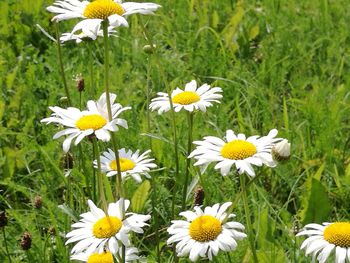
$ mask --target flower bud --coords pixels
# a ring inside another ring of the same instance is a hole
[[[156,45],[153,44],[152,46],[150,45],[146,45],[143,47],[143,51],[148,54],[153,54],[156,48]]]
[[[272,155],[274,159],[275,160],[279,162],[285,161],[289,159],[290,157],[290,148],[291,144],[289,143],[287,139],[283,139],[283,140],[274,145],[272,149]]]
[[[22,236],[20,241],[20,245],[23,250],[29,250],[31,248],[32,242],[32,237],[30,233],[28,232],[24,232]]]
[[[8,217],[7,219],[6,212],[4,211],[0,211],[0,228],[3,227],[5,227],[6,226],[8,222]]]

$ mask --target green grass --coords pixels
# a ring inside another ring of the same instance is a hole
[[[133,107],[122,116],[129,121],[129,129],[117,132],[121,147],[145,150],[149,148],[149,137],[142,135],[147,132],[146,106],[147,69],[150,64],[152,96],[158,92],[180,87],[192,79],[222,87],[224,96],[221,104],[195,116],[193,139],[198,140],[207,135],[223,136],[227,128],[247,134],[265,134],[276,126],[280,137],[288,138],[292,145],[292,159],[274,169],[259,169],[260,178],[250,189],[249,196],[259,260],[263,262],[311,262],[299,248],[303,238],[295,238],[292,230],[311,222],[348,220],[350,208],[350,68],[349,2],[345,0],[282,1],[278,0],[250,1],[189,0],[185,1],[161,1],[162,8],[153,16],[129,16],[130,27],[119,29],[119,37],[111,40],[110,74],[111,91],[117,93],[119,103]],[[64,178],[61,162],[63,157],[62,140],[51,140],[58,127],[42,125],[40,120],[50,115],[49,105],[65,106],[63,86],[61,82],[55,45],[38,30],[37,23],[54,36],[54,26],[49,19],[53,16],[44,10],[52,1],[6,0],[0,2],[0,84],[1,88],[0,111],[0,210],[6,210],[10,221],[5,231],[12,262],[69,262],[69,248],[64,246],[64,234],[69,231],[73,219],[57,206],[69,207],[76,217],[87,210],[86,199],[92,198],[85,178],[93,179],[91,144],[86,140],[81,143],[86,168],[83,172],[77,147],[72,148],[75,166],[70,177]],[[151,114],[151,133],[158,138],[153,140],[153,155],[157,163],[163,170],[152,173],[156,188],[152,189],[142,213],[151,213],[151,196],[158,205],[144,236],[134,235],[134,242],[150,262],[157,262],[155,231],[157,217],[160,240],[161,262],[173,262],[171,248],[166,245],[167,229],[171,220],[171,189],[175,182],[181,186],[181,178],[175,178],[175,167],[172,149],[171,112],[162,115]],[[75,90],[74,74],[83,73],[87,89],[82,94],[83,106],[88,99],[97,99],[103,91],[103,38],[83,44],[67,43],[62,47],[65,70],[74,106],[79,107],[79,93]],[[223,177],[211,166],[198,182],[205,189],[205,206],[232,200],[239,189],[239,177],[232,175]],[[176,115],[180,152],[180,174],[184,174],[187,133],[186,115],[182,112]],[[240,241],[236,251],[229,253],[231,262],[252,262],[248,241]],[[147,29],[157,47],[157,53],[148,63],[148,55],[143,52],[143,46],[149,43],[144,36],[141,23],[146,24]],[[33,235],[33,247],[27,252],[21,251],[18,240],[25,230]],[[237,221],[245,223],[243,206],[240,201],[234,211]],[[130,180],[126,185],[128,199],[132,197],[138,185]],[[40,210],[33,207],[33,200],[38,194],[43,198],[43,206]],[[7,262],[2,235],[0,241],[0,262]],[[60,31],[68,32],[75,22],[61,22]],[[176,196],[176,215],[181,211],[181,190]],[[216,262],[230,262],[226,253],[221,253]],[[54,236],[48,232],[50,226],[57,230]],[[91,50],[93,82],[89,65]],[[108,146],[101,144],[102,151]],[[189,199],[187,208],[193,203]]]

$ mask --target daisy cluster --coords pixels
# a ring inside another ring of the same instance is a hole
[[[130,206],[130,201],[121,197],[115,202],[104,204],[104,210],[98,208],[92,200],[88,200],[89,211],[80,215],[80,220],[72,224],[73,230],[66,234],[66,244],[74,244],[71,250],[71,259],[86,262],[131,262],[139,259],[138,248],[134,247],[130,238],[131,234],[142,234],[152,216],[127,212]],[[188,160],[194,159],[194,166],[198,166],[202,175],[211,165],[223,176],[234,174],[238,176],[246,176],[250,179],[256,176],[256,169],[263,166],[271,168],[290,157],[290,144],[287,139],[277,137],[278,130],[273,128],[265,135],[254,135],[250,136],[228,129],[220,136],[208,135],[199,140],[193,141],[194,149],[188,152]],[[178,213],[181,219],[173,219],[167,230],[169,237],[166,244],[174,245],[177,256],[187,257],[194,262],[202,258],[212,260],[220,251],[227,252],[235,250],[239,241],[247,237],[244,225],[234,220],[235,216],[232,212],[232,202],[223,202],[209,206],[195,205],[192,209]],[[91,1],[69,0],[58,0],[46,9],[56,15],[51,19],[56,22],[72,19],[80,19],[70,32],[61,34],[61,43],[72,39],[78,43],[86,39],[94,40],[100,37],[107,37],[115,34],[118,27],[128,27],[127,16],[134,14],[153,14],[160,6],[154,3],[123,2],[119,0],[99,0]],[[56,139],[65,136],[62,146],[64,152],[70,151],[72,144],[77,145],[84,139],[108,142],[120,128],[128,129],[128,122],[119,116],[129,109],[116,102],[117,95],[108,92],[102,94],[97,101],[89,100],[84,111],[74,107],[63,108],[56,106],[50,107],[51,116],[42,120],[43,123],[54,123],[63,128],[52,137]],[[343,263],[350,260],[350,222],[336,222],[335,223],[309,224],[296,236],[308,236],[300,247],[321,263],[326,262],[334,250],[336,263]],[[149,105],[149,110],[162,114],[171,111],[178,113],[184,111],[191,116],[198,112],[206,112],[208,108],[221,103],[223,90],[219,87],[212,87],[208,84],[198,85],[195,79],[181,87],[169,92],[158,92]],[[141,183],[144,177],[151,178],[150,173],[156,166],[150,150],[142,151],[138,150],[134,151],[126,148],[114,149],[107,148],[102,154],[92,161],[92,165],[108,177],[121,176],[122,184],[131,177],[136,183]]]

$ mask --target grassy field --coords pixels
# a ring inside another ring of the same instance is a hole
[[[129,179],[125,185],[127,198],[139,201],[132,209],[152,217],[144,235],[132,235],[133,242],[149,262],[175,262],[171,247],[166,244],[172,214],[171,205],[175,186],[175,216],[181,212],[181,186],[184,180],[188,128],[185,112],[176,113],[176,124],[180,157],[180,176],[176,177],[172,138],[172,120],[170,112],[160,115],[151,112],[151,130],[147,128],[146,86],[152,88],[152,98],[159,92],[182,87],[192,79],[223,88],[223,100],[205,113],[200,112],[195,114],[193,140],[199,140],[208,135],[223,137],[227,128],[250,135],[263,135],[275,127],[279,130],[279,137],[287,138],[292,144],[292,159],[272,169],[265,167],[256,170],[259,177],[249,189],[248,196],[255,241],[259,262],[312,262],[300,248],[304,237],[296,238],[295,234],[306,224],[350,220],[350,38],[349,23],[350,5],[347,0],[319,0],[297,1],[265,0],[259,1],[197,0],[164,1],[154,0],[163,6],[152,16],[129,16],[130,27],[118,29],[118,37],[111,37],[110,68],[111,92],[117,93],[120,104],[133,107],[122,116],[128,121],[129,129],[121,129],[117,134],[120,145],[130,149],[149,150],[152,137],[152,155],[160,169],[151,173],[152,181],[140,185]],[[38,29],[37,24],[55,37],[55,24],[49,21],[53,16],[44,9],[54,1],[44,0],[1,0],[0,5],[0,81],[1,90],[0,109],[0,211],[5,210],[9,220],[5,230],[7,245],[12,262],[69,262],[70,246],[65,246],[65,234],[71,230],[71,223],[87,210],[87,199],[91,198],[97,202],[97,197],[90,184],[96,173],[92,166],[92,146],[88,140],[82,140],[80,152],[78,147],[70,148],[74,166],[69,177],[65,177],[63,170],[67,157],[62,150],[62,139],[52,140],[53,134],[59,130],[55,125],[45,125],[39,122],[51,114],[48,106],[67,106],[57,55],[57,46]],[[96,100],[103,91],[104,61],[103,38],[79,44],[68,42],[62,46],[63,62],[73,105],[79,108],[90,99]],[[204,205],[227,202],[234,199],[239,190],[239,177],[233,173],[223,178],[212,164],[197,182],[205,191]],[[253,262],[249,241],[239,241],[237,250],[217,256],[216,262]],[[32,234],[32,248],[26,251],[21,250],[19,239],[26,230]],[[157,47],[154,55],[145,54],[143,47],[149,43],[145,36],[143,24]],[[236,221],[245,224],[246,220],[241,199],[235,206]],[[0,235],[0,262],[9,262],[3,235]],[[85,91],[79,94],[73,77],[81,73],[85,81]],[[60,32],[69,32],[76,21],[59,22]],[[191,180],[197,177],[197,170],[190,168]],[[191,194],[187,201],[187,209],[191,209],[193,203]],[[42,200],[42,207],[35,201],[39,195]],[[101,149],[106,150],[107,144],[100,143]],[[185,257],[179,262],[190,262]]]

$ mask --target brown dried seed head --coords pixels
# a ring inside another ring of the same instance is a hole
[[[76,87],[79,92],[81,92],[85,90],[85,82],[83,76],[80,74],[78,74],[75,78],[76,83]]]
[[[30,233],[26,231],[27,232],[24,232],[22,236],[20,241],[20,245],[23,250],[29,250],[31,248],[32,242],[32,237]]]
[[[33,203],[34,207],[37,209],[41,209],[42,207],[43,202],[42,201],[42,197],[40,196],[35,196]]]
[[[203,204],[204,199],[205,195],[204,190],[201,186],[199,186],[195,189],[194,198],[194,204],[195,206],[199,206]]]

